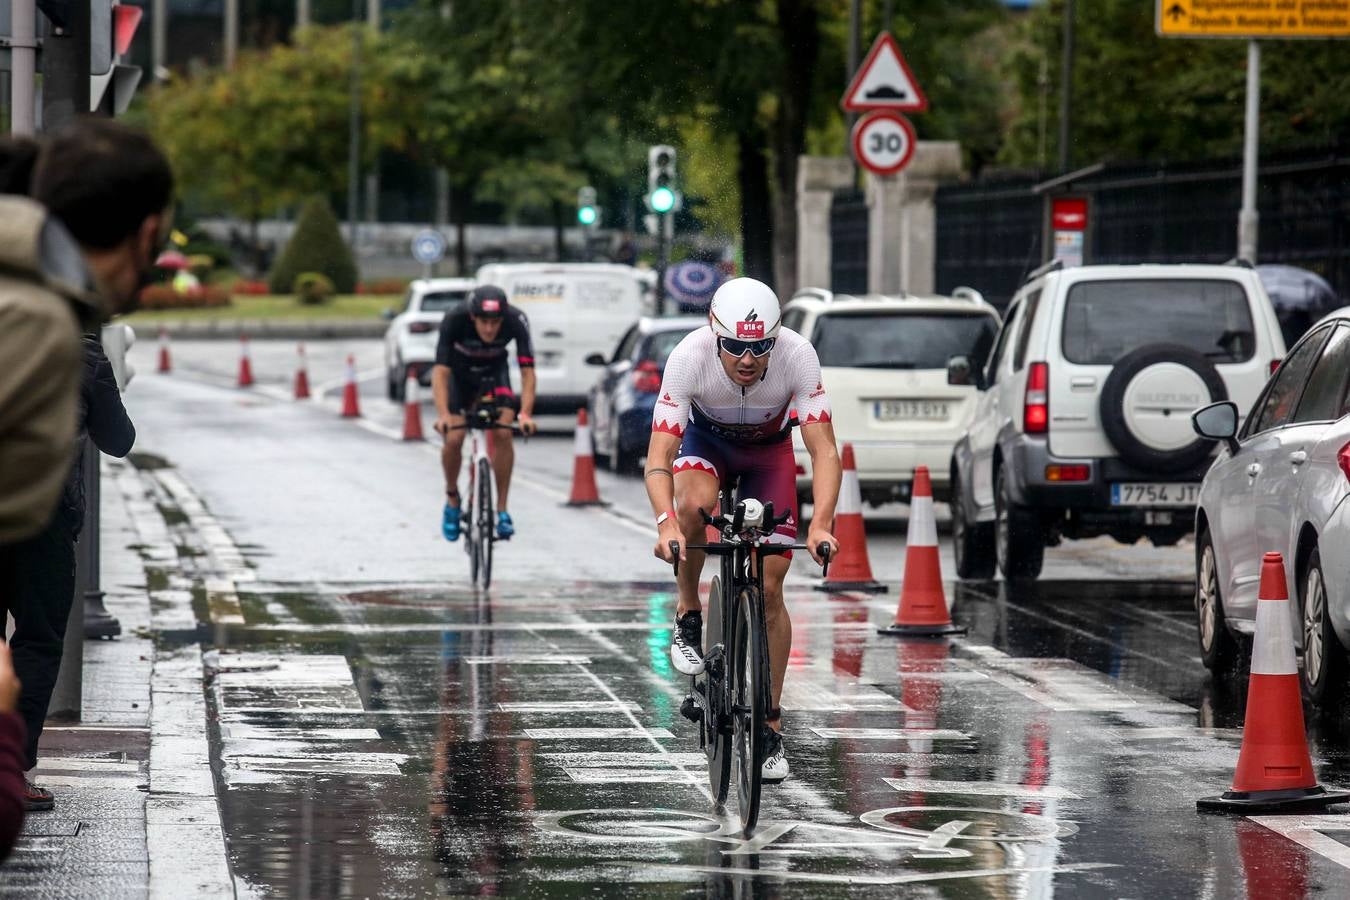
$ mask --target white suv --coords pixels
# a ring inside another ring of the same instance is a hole
[[[476,280],[464,278],[438,278],[414,280],[408,288],[401,311],[386,310],[385,315],[390,321],[384,340],[384,353],[387,376],[387,391],[390,399],[402,401],[408,372],[416,374],[421,385],[429,386],[431,369],[434,363],[440,323],[445,314],[460,309],[476,284]]]
[[[800,290],[784,308],[782,324],[808,338],[817,350],[822,368],[822,381],[831,402],[834,429],[839,443],[852,442],[863,498],[873,505],[909,499],[915,466],[929,466],[936,495],[944,498],[948,485],[948,464],[954,442],[964,434],[975,407],[975,388],[947,384],[947,362],[951,356],[984,357],[992,346],[1000,321],[997,311],[972,290],[959,287],[953,296],[853,296],[812,288]],[[810,461],[798,431],[794,431],[799,502],[809,502],[811,484]]]
[[[1155,545],[1171,545],[1191,530],[1201,481],[1215,451],[1214,442],[1196,438],[1189,417],[1197,409],[1225,398],[1248,410],[1286,351],[1274,310],[1255,271],[1244,265],[1108,265],[1062,268],[1053,263],[1033,272],[1012,298],[1003,328],[986,366],[959,357],[950,361],[949,382],[979,388],[978,407],[967,435],[956,446],[952,460],[953,532],[958,575],[963,578],[990,578],[996,565],[1006,578],[1035,578],[1042,568],[1044,548],[1060,540],[1108,535],[1129,544],[1146,535]]]

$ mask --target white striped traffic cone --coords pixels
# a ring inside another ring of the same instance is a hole
[[[358,385],[357,386],[354,356],[348,355],[345,367],[345,381],[341,416],[345,418],[360,417]]]
[[[253,386],[254,380],[251,365],[250,348],[247,336],[243,335],[240,339],[240,361],[237,382],[237,386],[242,388]]]
[[[566,505],[571,506],[584,506],[605,505],[599,496],[595,478],[595,467],[586,408],[579,408],[574,447],[574,471],[570,498]]]
[[[298,364],[294,382],[294,400],[300,400],[309,399],[311,395],[307,370],[306,356],[303,343],[297,344]]]
[[[169,374],[172,370],[169,347],[169,340],[167,331],[162,325],[159,331],[159,348],[157,372],[161,374]]]
[[[420,384],[416,373],[410,370],[405,383],[404,411],[405,411],[402,439],[406,441],[420,441],[424,440],[420,406]]]
[[[865,527],[862,514],[862,499],[852,443],[843,444],[842,457],[843,476],[833,528],[834,534],[839,543],[838,557],[831,561],[828,577],[815,589],[830,592],[847,591],[885,592],[887,587],[874,579],[867,551]]]
[[[930,475],[926,466],[917,466],[915,471],[910,510],[905,564],[900,600],[893,625],[878,630],[884,634],[907,636],[935,636],[964,633],[966,628],[952,623],[943,588]]]
[[[1326,791],[1317,781],[1307,746],[1283,558],[1279,553],[1268,553],[1263,557],[1242,745],[1231,789],[1220,796],[1197,800],[1199,810],[1233,812],[1246,815],[1256,812],[1288,812],[1316,809],[1350,800],[1350,793]]]

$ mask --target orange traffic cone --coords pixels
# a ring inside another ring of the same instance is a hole
[[[407,441],[421,441],[425,439],[423,431],[420,408],[420,383],[415,372],[409,371],[405,384],[404,422],[402,440]]]
[[[1330,792],[1317,783],[1307,746],[1283,558],[1280,553],[1268,553],[1263,557],[1242,745],[1231,789],[1222,795],[1196,800],[1200,810],[1231,812],[1247,815],[1256,812],[1290,812],[1313,809],[1350,800],[1350,792]]]
[[[346,362],[345,371],[345,383],[341,416],[345,418],[360,417],[358,393],[354,357],[349,355]]]
[[[294,382],[294,400],[303,400],[311,398],[304,345],[302,343],[297,345],[298,365]]]
[[[241,335],[241,352],[237,383],[237,386],[242,388],[252,386],[254,382],[251,364],[249,343],[247,336]]]
[[[571,494],[566,506],[584,506],[605,505],[599,496],[595,478],[595,468],[586,408],[579,408],[578,413],[577,426],[575,436],[574,470]]]
[[[842,454],[843,476],[834,523],[834,534],[839,542],[839,556],[831,562],[828,577],[815,589],[829,592],[846,591],[886,592],[887,588],[873,578],[867,551],[865,528],[862,515],[862,501],[852,443],[844,443]]]
[[[167,330],[162,326],[159,331],[159,350],[157,372],[163,374],[169,374],[172,370],[170,355]]]
[[[930,475],[926,466],[918,466],[915,470],[910,509],[905,566],[899,603],[893,624],[878,631],[884,634],[915,636],[935,636],[964,633],[967,628],[952,624],[943,589]]]

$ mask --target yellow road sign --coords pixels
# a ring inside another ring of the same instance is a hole
[[[1289,38],[1350,38],[1350,0],[1157,0],[1156,28],[1159,35],[1165,37]]]

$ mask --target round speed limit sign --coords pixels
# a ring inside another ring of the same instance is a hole
[[[866,168],[878,176],[894,175],[902,170],[912,158],[917,140],[911,123],[900,114],[887,110],[870,112],[857,122],[852,132],[852,146],[855,159]]]

